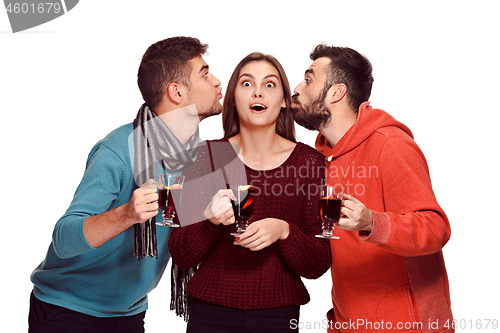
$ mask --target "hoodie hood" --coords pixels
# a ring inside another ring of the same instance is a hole
[[[355,148],[367,139],[371,135],[375,132],[385,127],[391,127],[391,126],[399,128],[407,134],[413,139],[413,135],[409,128],[400,122],[396,120],[386,112],[380,109],[373,109],[368,101],[361,104],[359,110],[357,119],[355,123],[344,135],[335,146],[332,146],[330,142],[320,133],[316,139],[315,148],[325,156],[331,156],[334,158],[342,155],[350,151]]]

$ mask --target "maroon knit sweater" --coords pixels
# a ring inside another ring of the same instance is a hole
[[[206,145],[200,147],[196,163],[184,171],[186,180],[183,190],[181,219],[201,222],[173,229],[169,243],[172,260],[184,270],[202,263],[187,286],[188,293],[197,298],[218,305],[247,310],[272,308],[306,304],[309,300],[309,295],[299,276],[311,279],[318,278],[328,270],[331,263],[330,242],[313,236],[322,232],[320,219],[318,215],[319,195],[317,186],[323,178],[323,156],[314,149],[299,142],[289,157],[280,167],[265,171],[254,170],[242,164],[227,140],[210,141],[211,154]],[[289,236],[284,240],[279,240],[261,251],[253,251],[233,244],[235,238],[229,234],[235,231],[235,225],[226,226],[220,225],[216,226],[202,217],[202,213],[217,191],[225,188],[226,178],[233,186],[239,177],[238,172],[246,173],[246,182],[254,186],[254,214],[250,222],[270,217],[281,219],[289,223]],[[225,166],[226,177],[220,171],[221,165]]]

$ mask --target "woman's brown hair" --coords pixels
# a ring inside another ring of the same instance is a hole
[[[279,73],[281,81],[283,87],[283,91],[286,108],[281,108],[276,124],[276,133],[286,139],[296,143],[293,115],[291,107],[291,91],[285,71],[277,59],[270,55],[266,55],[259,52],[254,52],[242,59],[233,72],[228,84],[224,99],[222,115],[224,134],[224,138],[229,138],[239,133],[240,129],[239,123],[239,119],[235,104],[235,92],[241,69],[245,65],[250,62],[257,61],[266,61],[275,67]]]

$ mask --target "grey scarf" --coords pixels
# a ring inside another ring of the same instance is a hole
[[[134,144],[135,148],[134,165],[134,176],[135,182],[139,188],[150,179],[155,179],[156,175],[156,164],[158,160],[166,170],[176,171],[180,170],[193,163],[196,159],[199,142],[199,129],[190,137],[184,146],[151,108],[144,103],[139,110],[133,123],[134,131]],[[158,258],[156,239],[156,232],[155,217],[143,223],[138,223],[134,225],[134,255],[140,260],[144,257],[148,256]]]

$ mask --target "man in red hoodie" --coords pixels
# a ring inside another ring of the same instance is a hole
[[[453,319],[450,305],[449,286],[442,250],[450,236],[450,225],[444,212],[438,204],[432,189],[427,163],[423,154],[415,142],[409,129],[382,110],[372,108],[368,102],[373,81],[371,64],[366,58],[350,48],[333,47],[322,44],[316,47],[310,55],[313,62],[306,71],[304,80],[295,88],[292,105],[296,122],[310,130],[319,130],[315,146],[325,157],[327,185],[343,185],[344,197],[341,218],[334,233],[341,239],[331,241],[332,263],[331,271],[333,284],[332,291],[333,308],[328,313],[328,332],[453,332]]]

